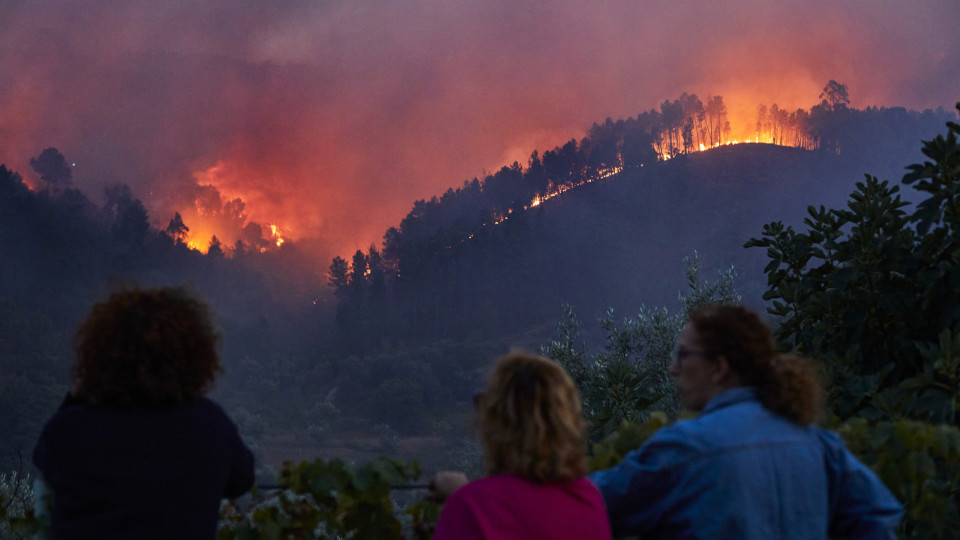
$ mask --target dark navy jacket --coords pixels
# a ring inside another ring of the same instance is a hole
[[[877,477],[848,451],[838,434],[813,426],[800,426],[769,411],[760,404],[753,389],[741,387],[725,392],[713,398],[698,417],[659,430],[641,448],[628,454],[618,466],[590,475],[604,497],[615,535],[639,534],[644,538],[711,539],[825,539],[831,534],[854,538],[894,538],[903,508]]]
[[[122,409],[72,402],[69,398],[46,425],[34,451],[34,463],[54,497],[52,523],[55,538],[73,539],[154,538],[215,539],[221,499],[239,496],[252,487],[254,476],[254,457],[241,440],[236,427],[219,406],[205,397],[176,406],[133,409]]]

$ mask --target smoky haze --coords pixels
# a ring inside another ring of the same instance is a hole
[[[734,123],[748,124],[760,102],[791,108],[812,106],[825,82],[834,78],[850,87],[851,106],[951,107],[960,89],[960,5],[955,1],[811,1],[789,7],[758,0],[736,2],[675,2],[657,8],[637,1],[473,2],[452,0],[254,2],[231,0],[192,2],[103,1],[94,3],[0,0],[0,161],[31,179],[29,158],[54,145],[75,164],[74,184],[96,201],[108,184],[128,183],[161,228],[179,210],[195,235],[217,234],[232,243],[245,223],[276,224],[289,239],[316,239],[323,258],[373,244],[408,211],[414,199],[426,198],[516,160],[524,165],[533,149],[547,149],[582,135],[593,121],[635,115],[683,92],[725,96]]]

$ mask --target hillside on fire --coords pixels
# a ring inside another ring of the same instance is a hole
[[[517,163],[428,200],[419,200],[399,224],[386,231],[381,244],[332,261],[328,273],[329,284],[336,292],[338,330],[346,350],[370,354],[431,341],[520,334],[523,330],[548,331],[560,305],[572,303],[587,321],[602,316],[610,306],[624,317],[642,305],[669,305],[683,286],[682,260],[697,253],[710,271],[734,267],[746,302],[759,308],[763,287],[764,253],[743,250],[741,245],[766,223],[777,219],[797,226],[807,215],[808,205],[840,205],[866,173],[895,180],[904,174],[903,164],[921,159],[915,143],[954,116],[943,111],[918,113],[901,109],[850,109],[842,106],[813,112],[822,128],[786,123],[795,127],[768,127],[755,141],[723,141],[698,132],[697,107],[684,107],[687,95],[635,118],[594,124],[587,136],[539,154],[534,152],[526,166]],[[761,106],[758,127],[770,117]],[[789,118],[804,118],[802,109]]]

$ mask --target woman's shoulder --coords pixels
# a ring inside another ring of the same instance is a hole
[[[190,407],[203,414],[222,419],[228,420],[229,416],[225,411],[222,406],[204,395],[185,404]]]
[[[86,400],[68,394],[62,402],[60,406],[48,420],[45,425],[43,431],[45,435],[51,432],[56,432],[73,429],[76,424],[91,415],[96,415],[96,408]]]
[[[124,408],[81,401],[65,402],[50,418],[44,426],[43,433],[48,436],[57,433],[71,433],[78,430],[83,431],[89,428],[103,429],[114,428],[126,428],[133,429],[144,423],[145,419],[153,419],[150,424],[155,426],[181,422],[187,418],[192,418],[211,428],[215,426],[231,426],[235,425],[220,405],[204,396],[174,405],[133,408]],[[153,420],[160,424],[152,424]]]
[[[237,428],[236,424],[219,404],[212,400],[206,397],[200,397],[182,404],[181,409],[182,413],[191,418],[193,423],[199,423],[205,425],[211,435],[216,434],[219,436],[227,436],[237,432]]]
[[[503,473],[479,479],[469,483],[458,489],[455,493],[459,493],[461,497],[471,497],[483,494],[506,493],[528,493],[534,496],[543,496],[550,492],[558,492],[571,493],[587,497],[595,495],[599,497],[599,492],[596,487],[586,476],[564,481],[542,483],[534,482],[519,475],[508,473]]]

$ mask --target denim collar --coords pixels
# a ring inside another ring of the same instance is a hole
[[[751,386],[741,386],[722,392],[711,399],[701,412],[701,415],[710,413],[728,406],[747,401],[758,401],[757,393],[755,388]]]

